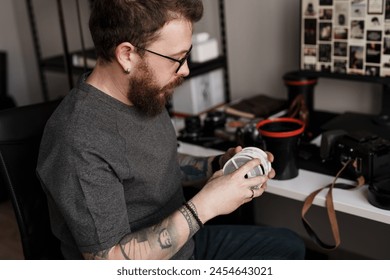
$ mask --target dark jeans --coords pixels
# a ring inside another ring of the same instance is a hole
[[[288,229],[257,226],[237,225],[207,225],[195,234],[195,248],[194,259],[199,260],[281,260],[304,259],[305,255],[305,246],[302,240],[295,233]]]

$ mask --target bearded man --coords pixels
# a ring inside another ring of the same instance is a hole
[[[301,259],[304,255],[304,246],[301,240],[290,230],[258,227],[222,226],[202,226],[216,216],[230,213],[264,192],[267,180],[275,175],[273,169],[269,175],[246,179],[245,174],[261,163],[255,158],[233,173],[225,176],[220,169],[241,147],[231,148],[223,156],[204,158],[178,155],[176,135],[166,108],[166,103],[173,91],[189,73],[187,61],[192,44],[193,23],[202,18],[203,6],[201,0],[95,0],[89,24],[97,55],[97,63],[92,72],[83,74],[77,85],[63,100],[46,125],[38,161],[37,174],[47,195],[53,232],[61,242],[62,253],[66,259],[293,259]],[[189,181],[202,181],[206,182],[203,187],[190,201],[185,201],[182,188]],[[256,190],[252,186],[262,186]]]

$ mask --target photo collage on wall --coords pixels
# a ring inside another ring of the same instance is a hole
[[[344,74],[352,74],[382,77],[390,77],[390,0],[301,0],[301,21],[301,70],[317,71]]]

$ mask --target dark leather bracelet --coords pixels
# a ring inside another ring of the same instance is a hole
[[[218,155],[212,160],[211,165],[212,171],[213,173],[221,169],[220,163],[220,159],[222,155]]]

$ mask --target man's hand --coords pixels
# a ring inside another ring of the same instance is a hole
[[[219,159],[219,162],[220,168],[221,170],[226,163],[226,162],[236,154],[243,150],[241,146],[238,146],[234,148],[229,148],[226,152],[226,153],[222,155]],[[272,153],[265,151],[266,152],[268,161],[272,163],[274,161],[274,157]],[[269,178],[273,178],[275,176],[275,172],[273,168],[269,173],[268,176]]]
[[[221,169],[222,169],[226,162],[236,154],[240,152],[242,149],[242,147],[240,146],[238,146],[234,148],[230,148],[225,152],[226,153],[222,155],[219,160],[220,168]]]
[[[243,204],[249,202],[254,198],[262,195],[266,188],[266,183],[268,179],[273,177],[276,173],[272,169],[268,176],[258,176],[250,178],[246,178],[246,174],[261,163],[259,159],[252,159],[230,174],[224,175],[222,170],[217,171],[198,194],[194,196],[191,200],[195,206],[203,223],[217,216],[231,213]],[[253,186],[262,186],[258,189],[252,189]],[[272,154],[269,154],[269,158],[273,160]]]

